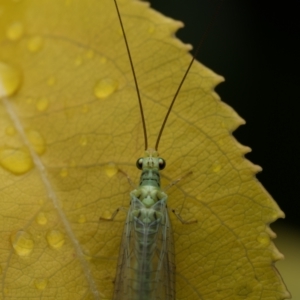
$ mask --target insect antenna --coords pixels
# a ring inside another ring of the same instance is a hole
[[[143,109],[140,93],[137,80],[135,71],[128,43],[123,24],[121,16],[119,10],[117,2],[117,0],[114,0],[115,5],[118,17],[122,31],[123,36],[126,47],[127,52],[131,67],[132,73],[134,80],[137,94],[138,100],[141,116],[143,129],[145,146],[145,150],[147,150],[148,147],[147,134],[145,119]]]
[[[171,111],[179,93],[184,82],[196,58],[204,41],[211,30],[212,29],[216,19],[219,14],[220,10],[223,0],[220,0],[219,3],[218,7],[216,8],[215,13],[213,17],[207,27],[195,51],[194,51],[192,59],[175,93],[171,103],[169,107],[159,132],[155,146],[155,150],[157,151],[160,140],[164,129]]]

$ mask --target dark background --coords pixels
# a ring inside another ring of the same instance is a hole
[[[151,6],[166,15],[185,23],[185,28],[180,30],[177,35],[184,42],[193,44],[194,48],[200,41],[222,2],[221,7],[212,27],[204,41],[197,59],[220,75],[224,76],[226,81],[218,86],[216,90],[224,101],[234,108],[243,119],[248,123],[233,133],[240,143],[251,147],[253,151],[246,156],[250,161],[263,167],[263,172],[258,174],[257,177],[277,202],[286,215],[285,223],[300,229],[300,198],[297,191],[300,184],[300,178],[299,174],[300,162],[299,124],[300,120],[299,96],[297,88],[300,80],[300,42],[299,1],[293,0],[283,2],[243,0],[151,0]]]

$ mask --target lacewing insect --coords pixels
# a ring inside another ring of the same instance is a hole
[[[138,102],[141,116],[144,135],[145,147],[145,152],[144,156],[138,159],[136,163],[137,168],[141,170],[140,182],[138,187],[130,193],[130,203],[124,228],[117,266],[116,277],[114,284],[113,300],[152,300],[156,299],[167,300],[176,300],[175,279],[175,265],[174,248],[171,225],[168,214],[167,203],[168,197],[160,185],[160,171],[164,169],[166,165],[165,160],[159,156],[158,151],[159,143],[163,133],[164,128],[177,96],[194,61],[195,55],[189,65],[175,93],[157,136],[157,140],[154,149],[148,148],[147,132],[142,102],[130,50],[118,5],[116,0],[114,2],[120,23],[136,89]],[[120,209],[117,209],[110,219],[99,218],[103,220],[112,221]],[[178,219],[183,223],[193,223],[198,221],[183,221],[179,215],[175,213]],[[170,184],[174,185],[177,181]]]

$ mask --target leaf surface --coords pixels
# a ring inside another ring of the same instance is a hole
[[[135,88],[113,1],[46,0],[10,1],[1,1],[0,38],[0,95],[2,99],[0,114],[1,129],[0,160],[1,203],[0,226],[2,279],[1,284],[2,299],[32,299],[36,297],[62,299],[111,299],[120,239],[126,213],[119,213],[114,222],[99,222],[99,216],[108,217],[119,207],[128,207],[130,186],[124,173],[128,174],[134,182],[138,182],[139,172],[135,167],[135,160],[142,155],[144,142]],[[286,299],[289,295],[272,262],[283,258],[270,239],[275,236],[268,225],[284,215],[254,176],[261,169],[243,158],[250,149],[241,145],[232,137],[231,132],[244,122],[231,108],[221,102],[213,87],[224,80],[199,63],[195,63],[177,99],[162,137],[159,150],[168,163],[163,175],[163,186],[193,171],[168,191],[169,206],[177,210],[185,220],[196,219],[198,224],[183,225],[171,214],[174,233],[177,271],[177,299]],[[122,0],[120,6],[140,87],[148,129],[149,144],[153,147],[164,116],[191,57],[187,52],[190,48],[171,36],[182,24],[166,18],[139,2]]]

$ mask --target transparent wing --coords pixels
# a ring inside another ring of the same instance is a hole
[[[157,241],[156,246],[157,255],[163,256],[160,260],[162,263],[162,269],[158,270],[157,275],[156,286],[154,290],[156,291],[156,299],[169,299],[167,300],[175,299],[175,268],[176,270],[175,261],[175,255],[174,248],[173,235],[170,221],[167,209],[166,208],[165,219],[165,223],[162,227],[161,234]]]
[[[175,277],[174,246],[172,236],[171,226],[166,206],[166,202],[167,198],[160,200],[150,208],[146,208],[135,196],[131,195],[131,205],[127,217],[124,229],[117,268],[114,293],[113,300],[175,300]]]

